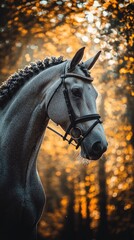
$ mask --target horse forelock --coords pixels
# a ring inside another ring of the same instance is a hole
[[[35,76],[42,71],[48,68],[61,63],[64,62],[63,57],[61,56],[57,58],[56,57],[46,58],[43,60],[41,61],[40,59],[39,61],[30,63],[31,64],[27,66],[23,69],[21,69],[16,72],[12,75],[1,85],[0,90],[0,107],[1,107],[5,106],[8,102],[26,82],[27,81],[31,79],[31,77]]]

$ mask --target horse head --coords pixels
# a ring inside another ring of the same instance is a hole
[[[49,94],[48,99],[47,110],[49,118],[64,129],[65,134],[62,138],[70,143],[75,140],[76,148],[81,147],[81,156],[88,159],[96,160],[100,158],[107,148],[107,143],[104,131],[100,117],[96,109],[96,104],[97,92],[94,87],[92,83],[93,79],[90,75],[89,70],[93,67],[99,56],[100,52],[99,51],[96,55],[85,62],[80,63],[84,53],[84,48],[81,48],[74,56],[71,61],[65,61],[63,70],[55,86],[54,84]],[[70,139],[68,140],[67,136],[70,136]]]

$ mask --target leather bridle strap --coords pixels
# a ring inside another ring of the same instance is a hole
[[[79,75],[74,73],[68,73],[61,75],[61,78],[64,79],[69,77],[73,77],[84,81],[85,80],[87,82],[92,82],[93,80],[93,78],[84,76],[83,75]]]
[[[89,114],[91,115],[87,115],[80,117],[76,118],[74,121],[74,122],[71,123],[68,128],[65,134],[63,139],[65,140],[71,129],[72,128],[77,124],[80,123],[89,121],[94,120],[96,120],[97,118],[97,120],[101,117],[97,114]]]
[[[65,79],[69,77],[76,77],[77,79],[89,81],[91,82],[92,80],[92,78],[90,78],[76,74],[72,73],[67,73],[61,76],[64,88],[63,92],[68,111],[70,122],[71,122],[67,130],[66,131],[65,135],[63,136],[63,140],[67,140],[67,136],[70,132],[71,129],[76,127],[75,126],[79,123],[80,123],[88,121],[96,120],[92,125],[86,132],[84,135],[80,136],[80,137],[77,141],[76,149],[77,149],[85,138],[99,122],[100,123],[102,122],[98,119],[101,117],[97,114],[93,114],[87,115],[80,117],[77,118],[72,107],[69,96],[68,91],[66,84]],[[72,137],[71,137],[69,141],[69,145],[74,139]]]
[[[75,120],[75,114],[71,104],[68,92],[68,90],[65,83],[65,79],[63,78],[62,77],[62,81],[64,88],[63,92],[66,104],[68,112],[68,114],[70,121],[72,124],[72,126]]]
[[[102,121],[101,121],[98,119],[97,119],[86,132],[78,141],[76,148],[77,149],[78,149],[82,142],[86,137],[98,123],[102,123]]]
[[[64,136],[63,136],[53,129],[49,127],[48,128],[54,132],[62,137],[64,141],[65,140],[68,141],[69,144],[73,144],[71,143],[73,140],[76,141],[76,149],[80,146],[82,142],[85,138],[93,129],[98,123],[102,123],[101,119],[100,121],[100,116],[97,114],[93,114],[85,115],[81,117],[76,117],[75,113],[71,104],[71,102],[69,96],[68,89],[66,85],[65,79],[69,77],[77,78],[78,79],[88,82],[92,82],[93,80],[92,78],[80,75],[73,73],[67,73],[63,75],[61,75],[61,81],[60,83],[52,95],[48,103],[47,108],[48,109],[50,103],[53,97],[61,85],[63,84],[64,90],[63,88],[63,92],[67,108],[70,121],[70,124],[67,130],[66,131]],[[90,121],[93,121],[91,120],[96,120],[88,129],[84,134],[82,134],[82,130],[79,128],[75,126],[79,123]],[[71,136],[72,137],[68,140],[67,138],[68,134],[71,134],[71,130],[74,129],[79,129],[81,133],[81,135],[76,139],[75,137]]]

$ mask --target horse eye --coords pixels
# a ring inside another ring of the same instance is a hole
[[[73,94],[74,95],[78,97],[81,97],[82,95],[82,89],[78,88],[72,88],[72,90],[71,90]]]

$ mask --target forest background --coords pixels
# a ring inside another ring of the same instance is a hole
[[[58,56],[63,55],[65,59],[70,59],[79,48],[86,46],[85,55],[85,60],[94,55],[100,49],[102,53],[92,72],[94,79],[94,83],[99,93],[98,104],[99,111],[103,118],[105,131],[109,145],[107,152],[99,161],[92,161],[87,164],[87,161],[80,159],[78,150],[77,152],[52,133],[47,130],[41,148],[38,158],[38,170],[43,183],[47,198],[47,202],[41,219],[38,226],[38,239],[52,240],[66,240],[70,239],[85,240],[120,240],[130,240],[134,239],[134,130],[134,105],[133,44],[134,34],[133,29],[134,23],[133,19],[134,5],[133,0],[82,0],[84,1],[74,0],[70,1],[66,0],[43,0],[31,1],[21,0],[17,1],[13,0],[2,0],[0,3],[0,84],[18,69],[22,68],[32,62],[40,59],[42,60],[48,56]]]

